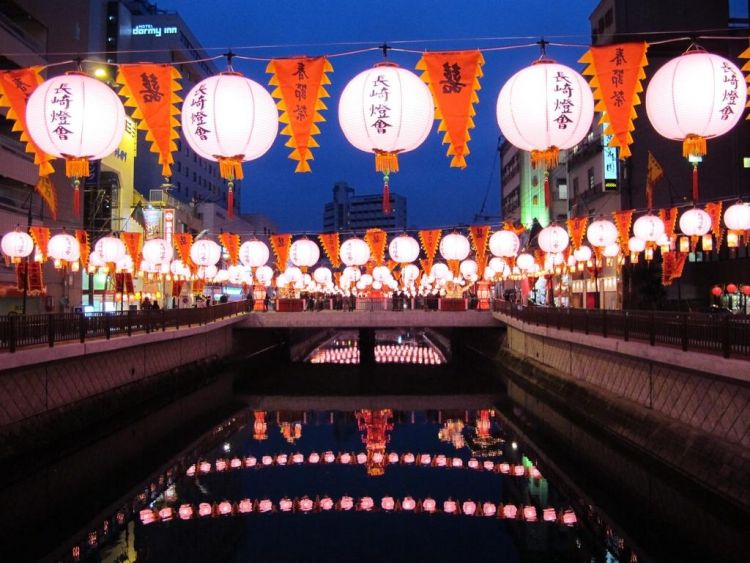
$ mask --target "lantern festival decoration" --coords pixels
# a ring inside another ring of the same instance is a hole
[[[417,75],[390,62],[383,62],[359,74],[348,83],[341,94],[338,110],[339,122],[345,137],[355,148],[375,155],[375,169],[383,174],[384,185],[383,194],[383,212],[391,213],[389,181],[390,174],[399,171],[398,155],[418,148],[428,136],[434,122],[434,102],[428,87]]]
[[[168,263],[172,260],[174,253],[172,245],[164,239],[160,238],[155,238],[145,242],[141,251],[143,258],[152,264],[159,265]]]
[[[595,247],[606,247],[616,242],[618,237],[618,231],[616,226],[611,221],[604,219],[600,219],[591,223],[588,227],[586,235],[589,243]]]
[[[490,238],[489,243],[489,247],[492,254],[497,257],[514,257],[517,255],[520,248],[520,239],[513,231],[507,230],[502,230],[494,233]]]
[[[239,73],[231,71],[207,78],[195,85],[186,96],[182,108],[182,129],[184,137],[192,149],[202,158],[219,162],[220,176],[228,181],[227,211],[230,218],[233,214],[234,200],[233,190],[235,181],[243,178],[242,162],[258,159],[270,149],[278,133],[278,111],[272,97],[260,84],[243,76]]]
[[[55,268],[60,268],[66,265],[76,263],[80,258],[80,244],[75,237],[66,233],[61,233],[51,237],[48,244],[48,254],[54,260]]]
[[[388,249],[389,255],[392,260],[400,264],[408,264],[414,262],[419,257],[420,249],[419,242],[414,238],[405,234],[392,238]]]
[[[516,260],[516,264],[519,269],[523,271],[528,271],[532,269],[535,264],[535,259],[531,254],[527,253],[522,253],[518,255]]]
[[[190,257],[196,265],[203,267],[215,266],[219,261],[221,257],[221,248],[216,242],[206,239],[202,239],[192,243],[190,250]]]
[[[326,267],[318,267],[313,273],[313,278],[315,282],[322,285],[326,285],[331,283],[332,279],[332,273],[330,269]]]
[[[657,132],[664,137],[683,142],[683,156],[693,162],[693,201],[698,201],[698,162],[707,152],[706,140],[725,134],[735,126],[742,116],[747,96],[746,87],[741,70],[729,60],[694,46],[684,54],[669,61],[660,68],[650,80],[646,93],[646,108],[649,120]]]
[[[258,267],[255,273],[255,278],[258,283],[266,287],[270,285],[273,279],[273,271],[271,267],[265,265]]]
[[[32,237],[26,233],[19,230],[15,230],[5,234],[0,242],[3,254],[11,258],[12,263],[20,263],[22,259],[27,257],[34,251],[34,243]]]
[[[590,247],[585,245],[583,245],[576,249],[573,254],[574,258],[577,262],[586,262],[590,260],[592,256],[592,251]]]
[[[657,216],[651,214],[647,214],[638,218],[633,224],[633,234],[639,239],[645,242],[656,242],[665,232],[665,226],[663,221]]]
[[[569,241],[569,236],[566,230],[555,224],[553,224],[545,228],[540,231],[537,239],[540,249],[547,253],[554,254],[562,252],[568,247]]]
[[[461,262],[459,267],[461,275],[465,278],[469,278],[476,275],[478,270],[478,266],[476,261],[468,259]]]
[[[684,235],[694,237],[702,236],[708,233],[711,229],[712,224],[710,215],[703,210],[696,208],[692,208],[683,213],[680,217],[679,222],[680,229]]]
[[[464,235],[457,233],[451,233],[442,238],[439,248],[439,252],[444,259],[450,261],[461,261],[467,258],[470,252],[470,242]]]
[[[732,231],[743,231],[750,230],[750,206],[742,202],[738,202],[726,208],[724,215],[724,221],[727,228]]]
[[[366,242],[360,238],[354,237],[349,239],[348,239],[341,244],[340,251],[340,257],[342,262],[348,267],[359,267],[366,264],[370,257],[370,249]]]
[[[317,244],[311,240],[305,238],[292,242],[290,249],[290,259],[294,265],[303,269],[304,270],[315,265],[318,261],[320,257],[320,250]]]
[[[125,130],[125,114],[123,105],[119,97],[108,85],[81,72],[73,72],[48,79],[34,90],[28,100],[26,110],[26,124],[30,137],[41,150],[53,156],[66,159],[66,176],[73,178],[74,194],[73,202],[75,215],[80,215],[80,178],[89,176],[89,161],[106,157],[119,146]]]
[[[104,264],[111,263],[117,264],[126,254],[127,252],[125,245],[120,239],[114,236],[106,236],[99,239],[95,244],[93,254],[98,256]]]
[[[520,149],[531,152],[532,166],[545,168],[544,183],[545,206],[549,208],[552,199],[548,171],[558,165],[559,150],[572,148],[586,136],[592,123],[594,112],[593,94],[585,79],[576,71],[564,65],[559,64],[543,56],[538,61],[514,74],[503,86],[497,99],[497,121],[504,136],[512,144]]]
[[[263,266],[267,263],[270,256],[270,252],[268,246],[260,240],[251,240],[245,242],[240,246],[239,253],[239,258],[242,264],[248,267],[255,268]]]

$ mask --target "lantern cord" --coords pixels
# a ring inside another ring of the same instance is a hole
[[[380,50],[380,47],[371,47],[369,48],[361,49],[325,55],[320,55],[316,57],[336,58],[353,55]],[[266,62],[280,58],[278,57],[254,57],[234,54],[234,58],[239,60],[252,61]]]

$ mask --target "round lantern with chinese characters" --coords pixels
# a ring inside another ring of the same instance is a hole
[[[659,134],[670,139],[683,141],[683,156],[704,156],[706,152],[706,140],[726,133],[736,125],[743,113],[747,95],[742,72],[734,63],[722,57],[694,47],[686,53],[667,62],[651,77],[646,94],[646,108],[649,120]]]
[[[64,158],[66,162],[66,175],[72,178],[75,191],[73,202],[76,215],[80,214],[80,178],[89,176],[89,161],[104,158],[113,152],[119,145],[125,131],[125,114],[122,102],[116,93],[104,83],[81,72],[72,72],[67,74],[50,78],[35,89],[28,100],[26,108],[26,125],[29,136],[41,150],[56,157]]]
[[[646,247],[646,241],[635,236],[629,239],[628,244],[628,248],[631,253],[638,253],[644,251]]]
[[[56,269],[80,260],[80,244],[76,238],[66,233],[61,233],[51,237],[48,244],[48,254],[54,261]]]
[[[724,215],[724,221],[727,229],[734,231],[743,231],[750,230],[750,206],[742,202],[738,202],[726,208]]]
[[[592,255],[592,251],[590,247],[585,245],[581,245],[578,249],[575,250],[573,254],[574,258],[577,262],[586,262],[591,259]]]
[[[656,242],[665,232],[665,225],[661,218],[652,214],[648,214],[638,218],[633,224],[633,234],[639,239],[645,242]]]
[[[590,244],[595,247],[605,247],[615,243],[617,241],[618,235],[617,227],[611,221],[604,219],[600,219],[591,223],[587,229],[587,239]]]
[[[544,166],[546,171],[558,165],[559,150],[571,148],[583,140],[589,131],[594,116],[594,102],[591,90],[585,79],[575,70],[546,58],[542,59],[514,74],[503,86],[497,99],[497,121],[504,136],[512,144],[522,150],[531,151],[532,166]],[[544,189],[545,205],[549,207],[552,199],[548,176],[545,171]]]
[[[392,238],[388,250],[390,258],[394,261],[400,264],[406,264],[414,262],[418,258],[420,251],[420,246],[418,241],[414,238],[405,234]]]
[[[29,256],[34,251],[34,243],[32,237],[26,233],[18,230],[5,234],[0,242],[1,250],[6,256],[10,257],[13,263],[20,263],[22,258]]]
[[[341,245],[339,252],[340,259],[346,266],[355,267],[363,266],[370,259],[370,249],[366,242],[362,239],[355,237],[345,240]]]
[[[290,249],[290,259],[295,266],[306,269],[315,265],[318,261],[320,257],[320,251],[318,245],[314,242],[306,238],[303,238],[292,243]]]
[[[514,257],[517,255],[520,248],[520,239],[513,231],[503,230],[494,233],[490,238],[489,243],[489,247],[492,254],[497,257]]]
[[[125,245],[119,238],[112,236],[106,236],[99,239],[95,244],[93,253],[98,255],[104,263],[117,263],[126,255],[127,251]]]
[[[711,217],[704,210],[696,208],[692,208],[683,213],[680,217],[679,222],[680,229],[684,235],[691,236],[702,236],[706,234],[711,230],[712,224]]]
[[[516,265],[520,270],[524,271],[528,271],[532,269],[535,264],[535,259],[531,254],[527,253],[521,253],[516,260]]]
[[[239,252],[239,258],[242,264],[248,267],[257,268],[265,265],[270,257],[269,247],[261,241],[257,240],[245,241],[240,247]]]
[[[259,267],[258,267],[255,273],[255,278],[258,282],[260,284],[266,287],[270,285],[273,279],[273,270],[268,266],[264,265]]]
[[[563,251],[568,247],[569,241],[569,236],[566,230],[559,226],[553,224],[541,230],[538,236],[538,243],[541,250],[548,253],[558,253]]]
[[[478,268],[476,261],[468,259],[461,262],[459,269],[461,274],[464,278],[468,278],[477,274]]]
[[[313,273],[313,278],[318,284],[325,285],[331,283],[332,279],[332,273],[330,269],[326,267],[318,267]]]
[[[451,233],[442,238],[440,242],[439,249],[440,254],[445,260],[452,261],[461,261],[467,258],[470,252],[470,244],[468,239],[464,235],[457,233]]]
[[[193,243],[190,250],[190,257],[195,264],[202,267],[215,266],[221,258],[221,248],[216,242],[206,239],[202,239]]]
[[[258,159],[270,149],[278,133],[278,111],[271,95],[259,84],[233,71],[206,78],[195,85],[185,97],[182,107],[182,132],[187,142],[198,155],[210,161],[219,161],[220,176],[228,181],[227,211],[230,218],[233,213],[233,180],[243,179],[242,162]]]
[[[434,119],[434,102],[428,87],[417,75],[390,62],[384,62],[360,73],[347,84],[340,97],[338,110],[339,122],[346,138],[356,148],[375,155],[376,170],[384,175],[383,207],[384,213],[390,213],[389,174],[399,170],[398,155],[415,149],[422,144],[430,132]]]
[[[142,249],[143,258],[149,262],[158,265],[168,263],[172,260],[174,252],[171,244],[164,239],[160,238],[155,238],[145,242]]]

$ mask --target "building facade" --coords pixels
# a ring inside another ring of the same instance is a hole
[[[333,188],[333,200],[325,204],[323,216],[323,228],[324,232],[345,231],[362,231],[369,228],[380,228],[388,230],[406,229],[407,223],[407,201],[405,197],[391,192],[390,199],[392,211],[388,214],[384,213],[382,208],[383,200],[381,195],[365,195],[355,196],[355,190],[345,182],[337,182]]]

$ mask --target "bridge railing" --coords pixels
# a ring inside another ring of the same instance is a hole
[[[29,315],[12,315],[0,316],[0,352],[15,352],[18,348],[42,345],[53,347],[56,343],[75,341],[84,342],[89,339],[121,336],[158,331],[165,331],[169,328],[189,327],[195,325],[202,325],[229,317],[248,312],[252,309],[252,301],[237,301],[201,308],[147,310],[95,313],[69,313]]]
[[[574,332],[631,340],[647,341],[651,345],[663,345],[679,347],[685,351],[720,353],[725,357],[736,356],[750,356],[750,316],[743,315],[631,310],[603,310],[560,308],[536,306],[527,307],[497,299],[494,303],[494,310],[527,323]]]

